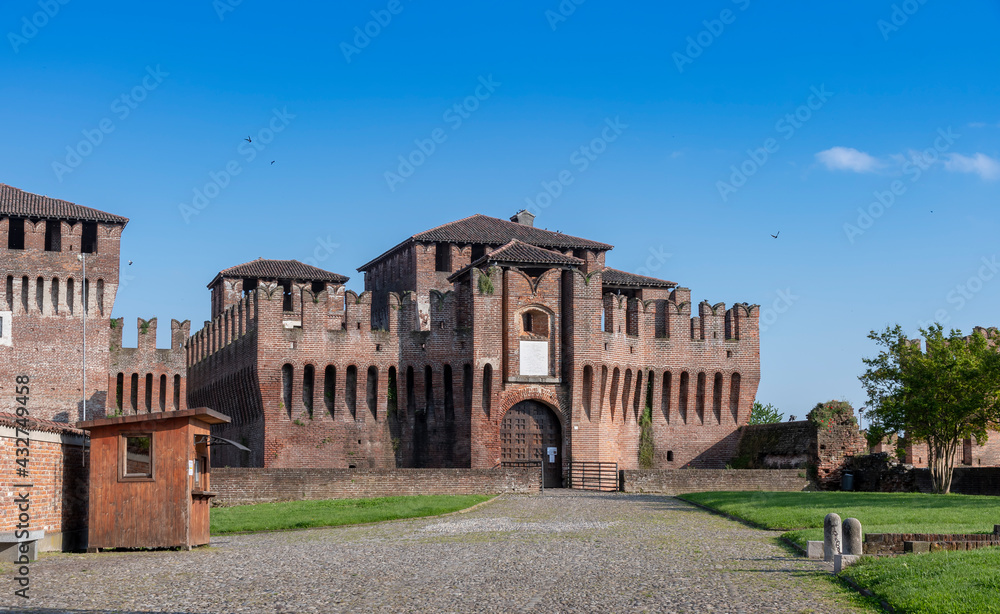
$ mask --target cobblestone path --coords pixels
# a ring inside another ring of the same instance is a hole
[[[0,597],[0,610],[23,612],[317,613],[336,612],[598,612],[829,613],[858,612],[844,593],[823,579],[823,566],[792,555],[774,542],[775,533],[755,530],[665,496],[549,491],[539,496],[504,496],[465,514],[361,526],[214,538],[211,546],[188,552],[175,551],[45,555],[31,567],[32,598],[28,604],[14,597],[11,567],[4,567],[8,588]]]

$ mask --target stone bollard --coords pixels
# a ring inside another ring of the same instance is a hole
[[[844,521],[842,526],[843,534],[843,554],[850,555],[859,555],[863,554],[862,534],[862,527],[860,521],[855,518],[849,518]]]
[[[825,517],[824,526],[824,560],[828,562],[833,562],[835,556],[842,553],[842,525],[840,516],[835,513],[830,513]]]

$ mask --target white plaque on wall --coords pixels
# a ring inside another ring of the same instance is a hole
[[[549,376],[548,359],[549,354],[548,347],[548,341],[530,341],[520,340],[520,370],[519,374],[525,376]]]

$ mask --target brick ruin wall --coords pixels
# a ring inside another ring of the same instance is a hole
[[[760,469],[726,470],[685,469],[681,470],[624,470],[624,491],[631,493],[655,493],[673,495],[698,492],[717,491],[763,491],[798,492],[806,489],[809,483],[804,471],[796,469]]]
[[[1000,532],[995,532],[991,534],[914,534],[892,533],[869,533],[864,535],[863,553],[870,555],[895,555],[904,554],[906,541],[923,542],[930,542],[930,551],[947,550],[971,550],[983,547],[1000,546]]]
[[[698,317],[691,318],[690,291],[682,289],[623,300],[602,293],[599,273],[588,278],[578,272],[553,270],[533,280],[518,271],[495,268],[482,284],[478,268],[452,291],[431,290],[425,300],[414,293],[386,293],[385,321],[373,323],[372,291],[358,295],[332,283],[317,292],[310,284],[293,284],[291,310],[284,309],[281,286],[263,283],[255,290],[242,289],[240,279],[224,280],[228,305],[187,342],[189,404],[211,406],[235,418],[213,432],[251,447],[252,453],[220,452],[213,462],[220,466],[380,468],[433,466],[490,468],[500,461],[499,429],[506,411],[520,400],[536,398],[556,411],[564,438],[563,458],[619,462],[622,467],[638,467],[639,417],[652,379],[653,430],[659,466],[723,467],[735,453],[738,425],[747,422],[759,379],[759,343],[756,307],[700,304]],[[529,305],[551,315],[550,377],[519,377],[517,340],[511,324],[519,310]],[[389,374],[395,381],[394,399],[389,400]]]
[[[752,468],[807,468],[815,472],[812,476],[821,488],[839,488],[844,468],[850,457],[866,454],[868,450],[867,443],[856,425],[837,425],[821,428],[807,420],[772,424],[745,426],[742,430],[738,456],[746,460]]]
[[[971,467],[1000,467],[1000,431],[989,431],[987,441],[980,444],[973,438],[965,439],[957,452],[956,461],[956,467],[962,466]],[[919,468],[924,468],[928,467],[929,454],[928,445],[922,442],[917,443],[907,442],[902,443],[905,454],[905,462]]]
[[[212,471],[212,487],[219,495],[213,499],[213,505],[222,506],[293,500],[311,500],[416,495],[447,495],[470,494],[537,493],[540,487],[538,469],[327,469],[220,468]]]

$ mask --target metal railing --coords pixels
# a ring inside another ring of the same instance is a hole
[[[618,463],[573,461],[570,465],[569,479],[570,483],[570,488],[586,490],[613,491],[619,491]]]

